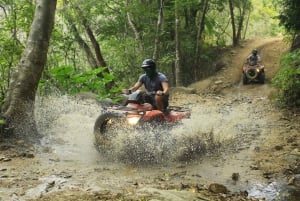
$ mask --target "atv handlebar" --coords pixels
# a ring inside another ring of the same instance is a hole
[[[146,91],[144,92],[148,95],[159,95],[160,96],[165,94],[161,91],[154,91],[150,92]],[[133,93],[138,93],[142,92],[138,90],[133,92],[131,89],[126,89],[122,91],[124,92],[123,93],[127,95],[129,95]],[[162,93],[157,93],[160,92]]]

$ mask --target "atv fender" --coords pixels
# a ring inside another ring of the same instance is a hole
[[[150,110],[152,111],[147,111],[143,117],[143,120],[146,121],[163,121],[164,119],[164,115],[162,111],[158,110]]]

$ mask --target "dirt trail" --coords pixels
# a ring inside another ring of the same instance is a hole
[[[233,49],[227,53],[224,57],[224,61],[228,66],[216,75],[204,80],[193,84],[190,86],[196,89],[198,93],[211,93],[216,90],[220,91],[224,88],[229,88],[234,85],[238,85],[241,80],[241,76],[242,66],[245,60],[250,53],[254,49],[258,49],[259,53],[262,57],[262,61],[266,68],[266,79],[269,80],[272,78],[278,69],[279,65],[279,56],[287,50],[286,45],[281,37],[277,37],[273,38],[262,38],[250,40],[244,42],[239,46]],[[214,84],[215,82],[220,83],[221,87]],[[230,95],[232,93],[226,93]]]
[[[174,201],[197,200],[255,200],[263,197],[267,200],[272,200],[282,186],[288,184],[288,179],[295,174],[300,173],[299,150],[299,117],[296,113],[290,118],[289,114],[279,110],[272,105],[269,96],[274,91],[268,83],[278,68],[279,63],[278,59],[287,47],[280,38],[250,40],[232,50],[225,59],[227,66],[214,76],[189,86],[196,89],[196,94],[182,93],[172,93],[171,105],[185,105],[192,109],[192,118],[184,122],[182,127],[172,132],[176,140],[182,140],[182,148],[169,156],[171,160],[164,163],[141,166],[109,161],[100,155],[93,145],[94,140],[92,134],[93,124],[100,110],[96,103],[90,100],[81,101],[63,97],[40,100],[40,105],[37,116],[41,131],[45,136],[41,146],[29,147],[23,150],[5,145],[1,145],[0,166],[0,200],[34,200],[38,201],[81,200],[154,200]],[[240,81],[241,75],[241,66],[245,57],[255,48],[259,49],[266,69],[267,83],[263,85],[256,84],[243,86]],[[188,153],[192,155],[193,160],[178,160],[182,153]],[[198,144],[205,145],[206,155],[197,151]],[[219,184],[219,193],[213,193],[212,184]],[[230,192],[223,194],[222,187],[226,187]],[[18,145],[23,146],[24,142],[20,141]]]

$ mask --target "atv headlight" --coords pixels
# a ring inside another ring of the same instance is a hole
[[[140,115],[128,115],[127,118],[127,123],[130,125],[136,125],[139,121],[141,117]]]
[[[260,72],[260,69],[258,68],[255,70],[258,72]]]

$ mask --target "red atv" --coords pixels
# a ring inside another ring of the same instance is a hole
[[[259,83],[264,84],[265,80],[265,74],[264,65],[263,65],[259,63],[251,65],[252,64],[246,63],[243,66],[243,71],[242,76],[243,84],[247,84],[251,82],[255,82]]]
[[[128,94],[128,99],[125,105],[118,105],[105,108],[102,112],[98,117],[94,125],[94,133],[96,141],[96,145],[100,148],[110,144],[112,139],[118,134],[118,132],[129,134],[135,130],[139,130],[139,129],[143,132],[154,129],[169,128],[177,125],[185,118],[189,118],[191,114],[189,109],[184,108],[180,107],[170,107],[164,112],[157,110],[150,104],[145,101],[149,95],[149,94],[140,91],[136,91],[129,95]]]

